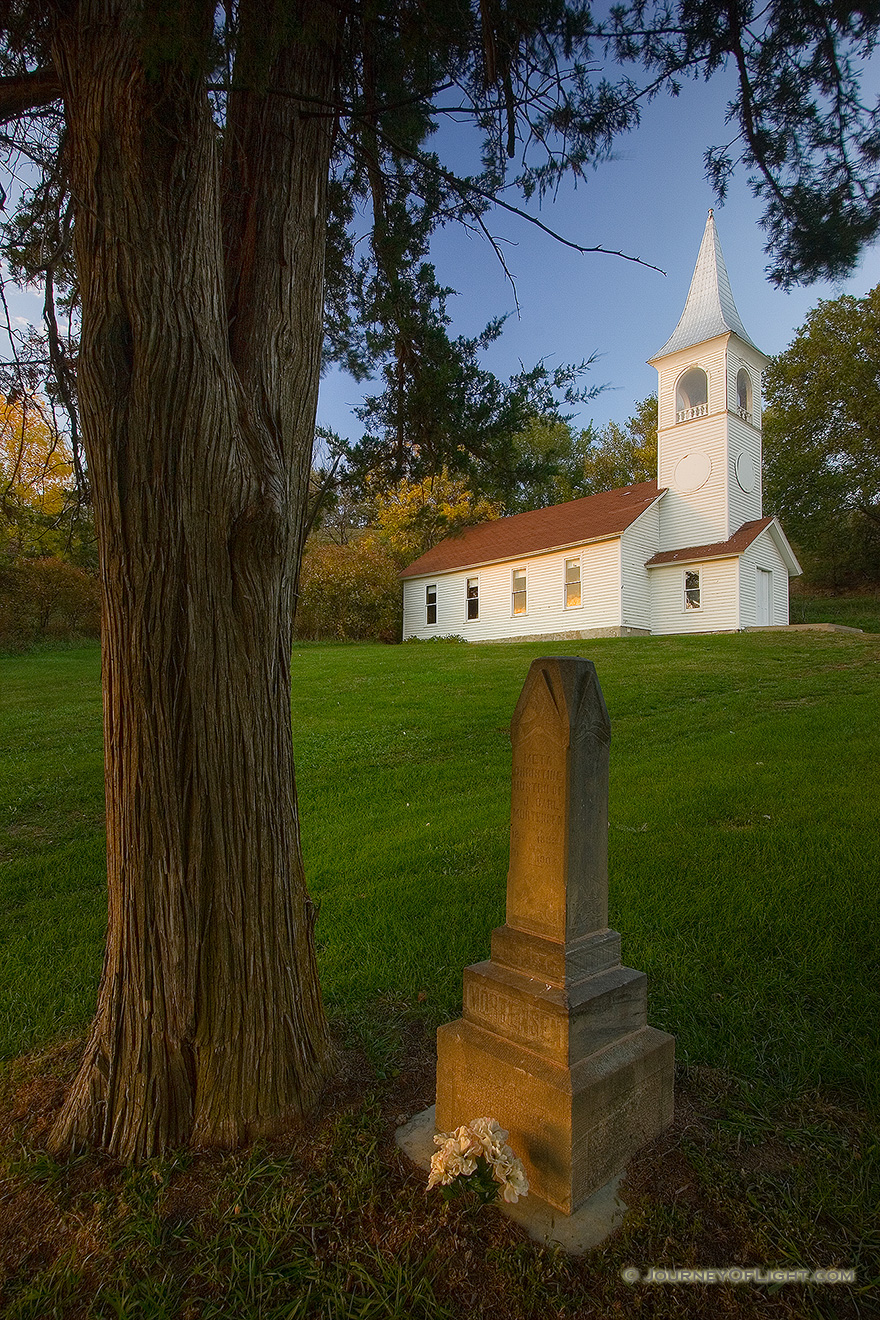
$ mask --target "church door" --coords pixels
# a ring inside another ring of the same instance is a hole
[[[758,567],[757,572],[757,617],[756,621],[759,626],[772,624],[771,604],[772,600],[772,572]]]

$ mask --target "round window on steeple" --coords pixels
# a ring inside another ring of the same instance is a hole
[[[681,422],[708,415],[708,379],[705,371],[700,368],[691,368],[682,375],[676,387],[676,422]]]
[[[743,367],[738,372],[736,380],[737,410],[742,418],[750,422],[752,421],[753,403],[753,389],[751,376],[747,369]]]

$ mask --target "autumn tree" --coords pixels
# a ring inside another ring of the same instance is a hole
[[[95,636],[98,618],[96,581],[82,566],[90,564],[92,542],[90,522],[75,489],[75,472],[71,452],[46,400],[25,394],[0,400],[0,639],[6,646],[26,645],[41,637]]]
[[[448,360],[427,251],[433,226],[459,220],[487,233],[490,205],[512,206],[510,184],[531,196],[593,169],[658,90],[730,65],[738,78],[729,113],[736,145],[710,158],[720,188],[738,159],[753,167],[780,282],[848,271],[880,225],[877,117],[862,99],[855,62],[873,49],[877,16],[863,7],[684,3],[616,7],[604,26],[580,3],[359,0],[233,0],[221,9],[206,0],[6,0],[0,7],[0,113],[10,151],[21,151],[40,173],[7,225],[5,247],[24,277],[43,280],[58,390],[78,406],[101,558],[109,912],[107,945],[96,1015],[81,1065],[51,1140],[54,1150],[93,1144],[123,1159],[143,1158],[185,1142],[229,1145],[284,1125],[309,1107],[332,1066],[299,844],[292,762],[289,655],[322,348],[353,369],[386,368],[386,435],[401,443],[410,379],[441,380]],[[470,117],[484,136],[481,173],[461,180],[429,148],[430,133],[442,113]],[[59,291],[78,306],[82,331],[76,363],[51,329]],[[461,441],[424,432],[415,442],[448,451],[450,472]],[[604,74],[609,56],[634,71]]]
[[[302,560],[295,626],[297,638],[400,642],[402,627],[402,604],[398,560],[377,537],[369,536],[343,543],[313,538],[308,542]]]
[[[583,457],[583,479],[584,493],[595,493],[657,479],[657,396],[652,394],[637,403],[634,414],[622,424],[610,422],[592,434]]]
[[[858,580],[880,581],[880,285],[861,299],[850,295],[820,302],[810,313],[788,349],[770,361],[765,374],[765,408],[763,419],[765,492],[768,509],[778,514],[796,545],[813,580],[833,587]]]
[[[100,628],[99,588],[93,576],[75,564],[58,557],[22,559],[16,562],[0,558],[0,645],[14,649],[31,645],[38,640],[68,640],[97,636]]]
[[[55,554],[64,546],[63,520],[73,482],[72,457],[57,430],[47,423],[38,399],[0,399],[0,547],[12,558],[34,557]]]
[[[399,570],[446,536],[500,514],[500,506],[472,492],[461,478],[453,478],[445,470],[416,482],[405,478],[387,488],[368,479],[366,492],[355,502],[351,497],[351,487],[344,483],[328,500],[326,514],[306,544],[303,556],[295,625],[297,637],[360,640],[369,638],[389,642],[400,641],[402,626],[402,603]]]
[[[499,516],[502,510],[497,503],[473,493],[461,478],[452,478],[445,469],[438,474],[416,482],[404,479],[385,491],[377,491],[372,502],[371,537],[387,547],[402,568],[448,535],[453,535],[467,527]]]

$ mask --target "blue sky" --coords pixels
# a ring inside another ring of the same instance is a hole
[[[784,350],[809,311],[820,300],[846,292],[863,295],[880,282],[880,249],[866,251],[856,274],[840,286],[820,284],[783,294],[767,282],[760,203],[752,197],[744,170],[737,173],[725,204],[719,208],[704,174],[703,153],[707,147],[728,141],[732,133],[724,122],[727,99],[724,75],[707,83],[686,83],[679,98],[663,97],[646,107],[640,129],[618,141],[615,159],[604,164],[577,188],[569,187],[535,214],[557,231],[583,245],[619,249],[664,269],[665,275],[609,255],[583,255],[566,248],[518,218],[496,211],[489,228],[505,240],[506,261],[515,277],[520,312],[517,318],[513,293],[488,242],[449,227],[435,239],[432,254],[440,281],[461,291],[449,303],[454,333],[476,334],[492,316],[510,314],[502,338],[484,357],[485,366],[505,377],[543,357],[551,366],[600,354],[589,379],[610,387],[577,411],[576,423],[620,421],[631,415],[635,402],[656,389],[656,372],[645,363],[673,331],[685,302],[709,207],[713,208],[736,303],[745,327],[758,346],[771,355]],[[353,440],[360,432],[352,410],[362,395],[361,387],[336,370],[323,378],[318,420]]]

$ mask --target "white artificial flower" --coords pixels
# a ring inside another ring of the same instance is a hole
[[[479,1139],[469,1126],[463,1125],[456,1130],[454,1137],[458,1151],[464,1157],[476,1157],[483,1153],[482,1145]]]
[[[488,1166],[504,1200],[513,1204],[528,1192],[529,1185],[521,1162],[506,1142],[509,1133],[493,1119],[484,1117],[457,1128],[454,1132],[434,1135],[434,1142],[438,1149],[432,1158],[428,1186],[429,1190],[438,1184],[448,1186],[458,1178],[470,1176],[476,1169],[478,1160],[482,1158]]]

